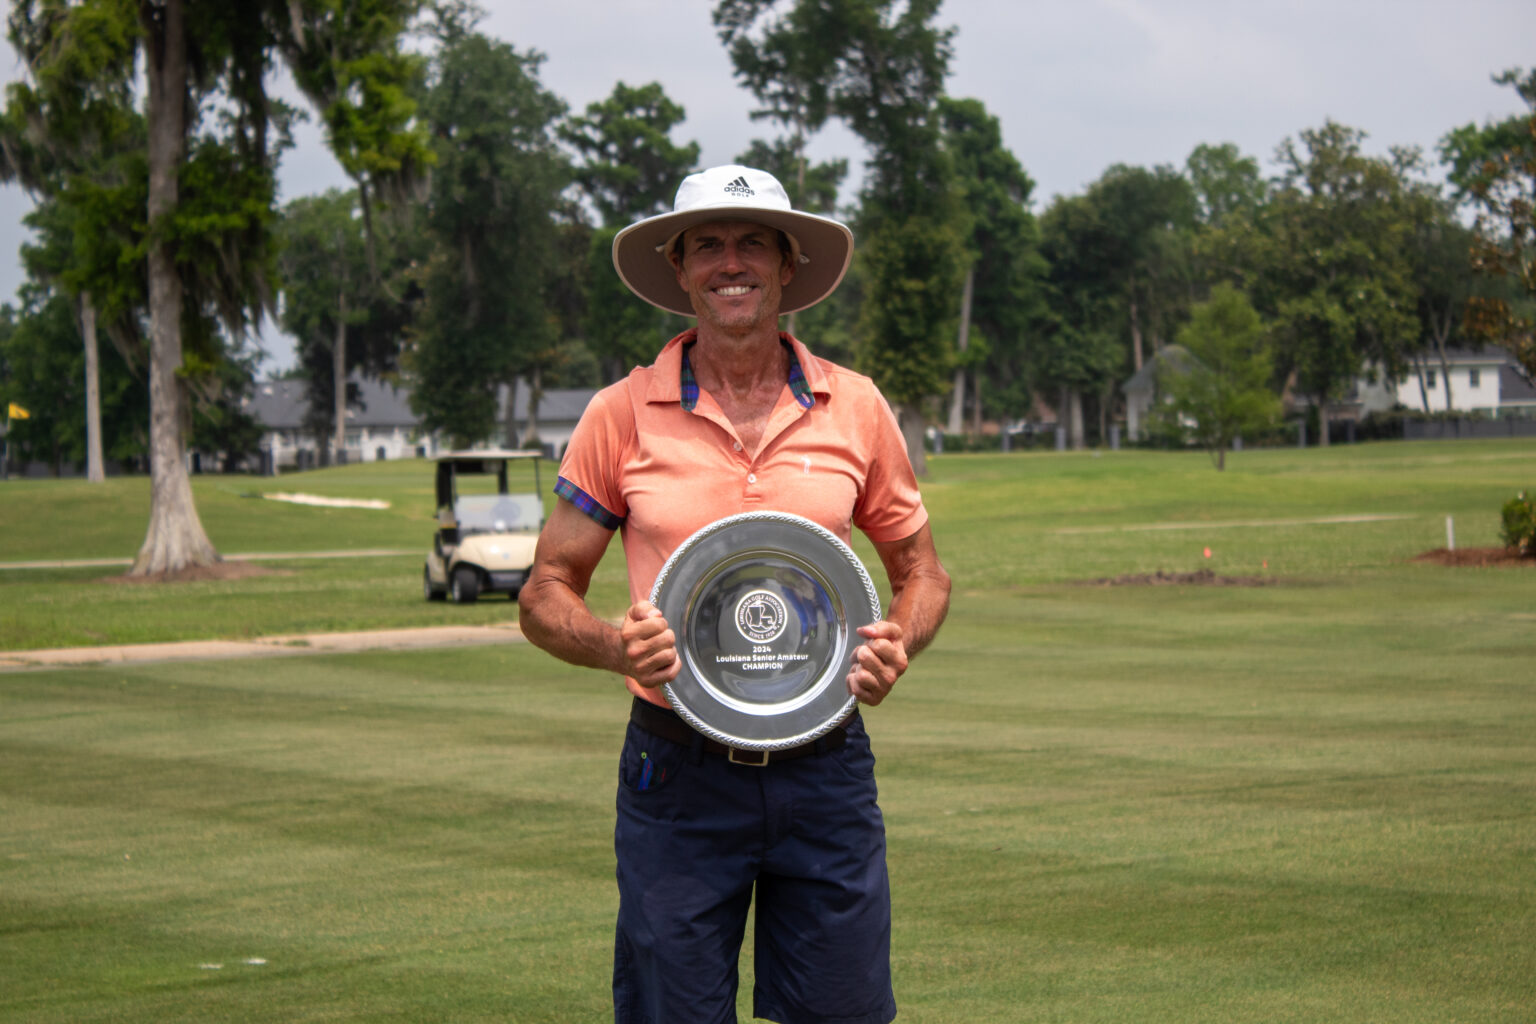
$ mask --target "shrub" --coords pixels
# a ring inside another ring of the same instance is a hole
[[[1529,491],[1522,491],[1504,505],[1502,510],[1503,536],[1506,546],[1527,557],[1536,556],[1536,499]]]

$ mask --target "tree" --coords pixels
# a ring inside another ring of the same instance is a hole
[[[1409,254],[1413,225],[1410,195],[1403,178],[1418,163],[1415,152],[1398,150],[1389,158],[1369,157],[1360,150],[1364,134],[1330,121],[1319,129],[1300,132],[1301,147],[1287,138],[1276,153],[1283,170],[1273,199],[1266,209],[1260,272],[1271,302],[1278,368],[1294,376],[1299,393],[1310,397],[1319,415],[1320,443],[1328,443],[1328,407],[1354,382],[1368,363],[1395,377],[1403,376],[1407,351],[1418,334]]]
[[[90,441],[87,426],[85,358],[71,300],[60,290],[30,281],[20,289],[20,308],[0,307],[0,412],[14,402],[29,411],[31,418],[11,424],[10,448],[13,456],[46,463],[59,475],[65,465],[86,462]],[[116,350],[108,345],[100,354],[101,364],[97,380],[100,400],[97,406],[98,438],[112,439],[102,447],[102,457],[126,462],[143,457],[146,442],[147,396]]]
[[[1085,446],[1083,395],[1098,396],[1101,406],[1128,365],[1123,294],[1116,279],[1107,270],[1117,260],[1115,232],[1103,222],[1104,208],[1085,196],[1058,197],[1041,217],[1041,253],[1049,267],[1045,291],[1046,313],[1036,334],[1036,357],[1032,360],[1039,385],[1050,390],[1056,398],[1057,414],[1073,449]]]
[[[1269,388],[1272,369],[1265,328],[1246,295],[1226,283],[1215,286],[1209,300],[1193,308],[1190,321],[1178,332],[1177,343],[1187,354],[1187,359],[1164,362],[1158,379],[1159,394],[1166,400],[1153,409],[1153,416],[1188,431],[1199,445],[1209,452],[1218,471],[1224,470],[1226,455],[1238,438],[1268,429],[1280,416],[1280,398]]]
[[[1115,390],[1120,380],[1142,367],[1149,348],[1159,351],[1184,317],[1193,290],[1192,269],[1197,204],[1193,187],[1172,167],[1145,168],[1114,164],[1080,196],[1058,199],[1042,219],[1042,251],[1049,266],[1050,321],[1041,368],[1042,381],[1059,391],[1058,409],[1074,448],[1085,444],[1083,421],[1085,401],[1097,412],[1099,437],[1105,435],[1116,406]]]
[[[952,434],[961,431],[969,379],[974,432],[978,432],[983,408],[981,381],[988,381],[992,410],[1008,419],[1024,417],[1032,404],[1026,343],[1030,328],[1044,317],[1044,279],[1047,269],[1039,251],[1039,230],[1030,206],[1034,182],[1003,143],[999,122],[978,100],[942,98],[939,102],[945,145],[952,155],[970,227],[966,243],[971,256],[961,300],[960,330],[956,340],[956,359],[947,428]],[[970,351],[975,341],[981,341],[978,352]]]
[[[1513,87],[1530,112],[1479,127],[1469,124],[1449,132],[1439,145],[1443,159],[1450,165],[1449,178],[1456,188],[1458,198],[1476,210],[1476,239],[1470,255],[1474,270],[1490,278],[1508,280],[1526,300],[1536,299],[1536,69],[1526,72],[1514,68],[1494,77],[1496,83]],[[1529,379],[1536,380],[1536,327],[1530,314],[1502,295],[1481,295],[1469,301],[1468,312],[1471,330],[1481,337],[1507,346],[1522,364]]]
[[[7,87],[7,105],[0,117],[0,181],[17,180],[39,203],[26,222],[43,236],[42,245],[31,247],[24,258],[32,277],[56,282],[73,301],[84,351],[85,456],[87,480],[104,481],[98,320],[131,361],[140,356],[136,314],[143,304],[142,285],[136,281],[136,248],[143,233],[122,227],[142,219],[114,216],[126,205],[143,205],[146,180],[142,172],[143,118],[132,106],[132,83],[125,71],[131,19],[124,11],[53,3],[16,5],[9,22],[8,38],[32,70],[37,83],[17,82]],[[84,60],[61,58],[55,40],[74,39],[76,52],[90,55]]]
[[[555,144],[555,124],[565,105],[541,86],[537,77],[542,55],[525,53],[467,29],[449,32],[434,60],[432,82],[422,106],[438,159],[425,221],[435,247],[422,276],[423,304],[408,363],[416,383],[411,399],[426,428],[445,431],[460,445],[490,437],[495,427],[498,392],[526,373],[537,389],[541,367],[553,357],[554,339],[548,293],[553,275],[547,255],[557,244],[555,217],[570,173]]]
[[[1448,346],[1465,337],[1465,310],[1478,289],[1478,279],[1468,257],[1477,241],[1475,233],[1456,219],[1453,207],[1441,197],[1438,189],[1424,184],[1416,190],[1409,255],[1418,326],[1417,344],[1410,356],[1417,371],[1424,409],[1430,408],[1424,385],[1428,359],[1436,359],[1445,391],[1446,410],[1455,408],[1449,367]]]
[[[387,246],[382,268],[376,251],[370,264],[360,193],[331,190],[322,195],[295,199],[284,208],[280,228],[283,283],[279,319],[283,329],[297,340],[297,358],[307,380],[311,428],[317,437],[331,439],[322,446],[322,454],[345,449],[345,410],[357,401],[356,386],[349,381],[354,370],[375,379],[396,369],[411,305],[398,297],[411,290],[399,281],[406,269],[396,257],[397,244]]]
[[[1215,146],[1198,144],[1186,160],[1185,174],[1194,192],[1199,223],[1219,230],[1237,215],[1252,219],[1266,200],[1266,187],[1255,158],[1243,156],[1235,144],[1223,143]]]
[[[329,148],[355,185],[362,214],[368,266],[377,286],[389,287],[381,278],[377,254],[378,220],[373,214],[380,205],[398,215],[419,198],[424,171],[435,155],[414,120],[426,59],[401,50],[400,39],[423,5],[423,0],[302,0],[286,3],[270,0],[276,16],[291,19],[286,32],[273,23],[272,43],[279,49],[296,82],[320,116]],[[477,18],[479,10],[466,0],[427,0],[442,23],[458,26]]]
[[[937,106],[953,52],[954,29],[934,26],[940,0],[917,0],[899,5],[888,0],[864,0],[843,5],[843,50],[834,109],[871,149],[858,225],[866,240],[860,269],[865,291],[860,317],[860,367],[871,375],[896,410],[915,473],[925,474],[923,402],[946,389],[951,361],[951,333],[968,261],[964,238],[966,227],[951,155],[942,145],[942,120]]]
[[[831,114],[833,78],[826,71],[837,61],[840,38],[831,30],[830,17],[837,4],[796,3],[782,16],[774,14],[775,0],[719,0],[712,16],[721,41],[729,49],[736,76],[764,106],[751,112],[752,120],[770,119],[782,124],[789,134],[781,143],[771,168],[765,161],[749,164],[770,171],[784,183],[796,207],[815,212],[829,212],[833,206],[804,204],[814,193],[805,148],[808,139],[822,128]]]
[[[1101,267],[1123,302],[1133,370],[1142,368],[1147,344],[1156,352],[1182,315],[1187,289],[1188,255],[1195,221],[1196,199],[1190,183],[1171,167],[1145,168],[1114,164],[1088,189],[1087,200],[1098,208],[1101,230],[1107,234]]]
[[[618,81],[608,99],[588,105],[584,115],[573,117],[559,130],[562,139],[576,150],[581,159],[574,172],[575,181],[595,208],[604,227],[623,227],[635,219],[669,209],[680,179],[695,168],[700,150],[696,141],[679,146],[671,140],[671,131],[686,118],[684,108],[671,100],[657,81],[635,88]]]
[[[1252,238],[1261,222],[1269,199],[1269,185],[1261,176],[1257,159],[1243,156],[1234,144],[1226,143],[1214,146],[1201,144],[1192,151],[1185,164],[1185,174],[1191,185],[1196,205],[1196,221],[1190,252],[1189,281],[1198,289],[1220,280],[1240,283],[1251,268],[1250,260],[1256,249]]]
[[[409,127],[410,101],[375,84],[409,78],[416,60],[399,51],[398,42],[417,0],[255,0],[239,4],[189,4],[182,0],[79,0],[18,0],[12,20],[37,33],[35,46],[90,87],[78,91],[83,97],[142,79],[146,83],[144,252],[149,328],[151,514],[146,537],[130,573],[140,575],[166,573],[218,560],[195,509],[184,459],[189,393],[196,375],[209,375],[217,366],[219,333],[207,328],[207,316],[216,315],[230,336],[240,337],[264,314],[275,273],[271,239],[275,166],[291,112],[266,95],[271,53],[281,52],[301,82],[320,72],[335,80],[334,100],[325,111],[327,125],[347,124],[347,131],[331,131],[331,143],[345,154],[351,144],[385,159],[367,162],[378,178],[404,171],[412,161],[398,159],[398,153],[425,154]],[[74,33],[59,15],[66,11],[101,31]],[[28,70],[39,87],[49,76],[35,64]]]

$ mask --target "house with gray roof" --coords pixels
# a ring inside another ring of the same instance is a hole
[[[410,387],[353,376],[357,399],[346,410],[345,446],[338,461],[352,462],[434,457],[446,444],[435,432],[425,432],[410,405]],[[275,470],[309,468],[318,464],[322,440],[311,433],[305,423],[309,407],[306,383],[301,380],[272,380],[260,382],[245,407],[264,429],[261,445],[263,464]],[[595,392],[591,389],[545,389],[538,405],[536,420],[530,421],[530,388],[520,379],[513,395],[512,414],[522,445],[538,444],[554,458],[562,454],[576,424]],[[498,422],[506,422],[508,388],[501,388]],[[485,446],[504,446],[504,437],[485,438]]]
[[[1536,417],[1536,390],[1504,348],[1490,345],[1477,349],[1452,348],[1447,350],[1444,366],[1434,355],[1417,358],[1407,374],[1396,380],[1384,379],[1380,376],[1356,385],[1364,412],[1383,411],[1401,407],[1414,412],[1442,413],[1448,411],[1480,414],[1491,419]]]
[[[1155,403],[1159,400],[1159,374],[1165,372],[1181,372],[1193,358],[1184,346],[1172,344],[1164,347],[1147,360],[1139,370],[1122,384],[1122,392],[1125,398],[1127,439],[1134,442],[1145,439],[1148,422]]]

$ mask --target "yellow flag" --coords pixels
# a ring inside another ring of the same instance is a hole
[[[11,420],[24,420],[30,418],[30,412],[15,402],[9,403],[8,415]]]

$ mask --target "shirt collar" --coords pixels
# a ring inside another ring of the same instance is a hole
[[[689,359],[689,349],[697,340],[697,328],[692,328],[672,339],[658,356],[654,366],[655,371],[647,396],[648,401],[677,401],[685,411],[692,411],[697,405],[700,390]],[[780,342],[791,354],[787,382],[796,401],[805,409],[814,408],[816,393],[829,394],[822,370],[802,343],[787,333],[780,332]]]

